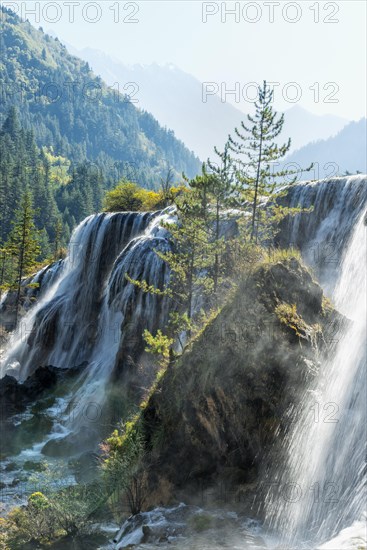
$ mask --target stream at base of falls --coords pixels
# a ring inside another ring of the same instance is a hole
[[[103,526],[106,534],[110,538],[110,542],[99,546],[97,550],[121,550],[125,548],[133,548],[137,550],[151,550],[155,549],[168,550],[220,550],[225,548],[235,550],[364,550],[367,544],[366,531],[366,518],[362,518],[343,530],[331,540],[317,546],[304,545],[300,546],[284,546],[276,535],[269,534],[258,520],[247,516],[236,508],[203,508],[196,506],[187,506],[182,503],[174,507],[168,508],[157,508],[151,511],[140,514],[126,521],[118,532],[113,524]]]

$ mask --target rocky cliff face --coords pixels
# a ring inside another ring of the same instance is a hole
[[[277,441],[282,439],[289,426],[288,413],[297,403],[307,383],[317,372],[324,352],[332,344],[334,336],[343,320],[333,309],[323,295],[323,291],[310,274],[295,258],[270,265],[263,265],[243,281],[236,292],[218,315],[196,339],[189,350],[174,364],[170,366],[143,412],[143,425],[148,453],[151,504],[167,501],[184,493],[187,502],[200,485],[206,487],[223,481],[239,490],[248,488],[251,483],[258,481],[261,469],[277,450]]]

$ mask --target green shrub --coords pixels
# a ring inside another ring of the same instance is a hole
[[[115,430],[111,435],[101,446],[104,456],[104,461],[102,466],[104,473],[104,479],[106,486],[106,492],[111,495],[121,493],[128,500],[130,511],[133,515],[139,513],[142,509],[147,497],[146,486],[147,477],[145,468],[143,466],[145,454],[145,448],[143,435],[141,427],[141,418],[138,413],[131,421],[127,422],[123,425],[121,430]]]
[[[154,191],[150,191],[140,187],[135,183],[124,181],[122,181],[113,189],[107,192],[104,199],[104,210],[109,212],[128,211],[152,211],[160,209],[163,205],[163,198],[162,194]]]
[[[5,520],[4,530],[7,536],[10,548],[20,548],[24,545],[32,540],[40,543],[50,543],[56,536],[57,526],[54,520],[52,509],[48,500],[43,494],[38,492],[31,495],[28,500],[28,505],[12,509]]]
[[[20,549],[30,542],[48,545],[58,539],[66,536],[77,537],[88,532],[92,521],[90,517],[95,510],[101,498],[102,492],[100,487],[74,485],[57,491],[47,496],[40,492],[33,493],[28,499],[27,505],[12,509],[6,518],[0,518],[0,550]]]

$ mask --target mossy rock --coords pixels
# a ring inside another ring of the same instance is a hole
[[[323,291],[305,267],[294,258],[271,265],[262,266],[244,280],[219,313],[192,343],[182,356],[166,371],[141,414],[147,454],[158,467],[149,469],[150,490],[157,500],[148,504],[153,506],[159,504],[159,488],[157,480],[164,479],[166,485],[171,487],[171,500],[184,493],[189,504],[193,485],[205,488],[216,482],[228,480],[228,472],[237,472],[233,478],[234,490],[240,485],[256,483],[264,466],[264,456],[270,464],[272,455],[281,452],[278,443],[288,428],[288,411],[297,404],[310,381],[316,374],[322,353],[328,352],[324,336],[328,326],[340,316],[330,305],[326,314],[323,305]],[[167,502],[168,494],[163,501]]]
[[[189,521],[189,527],[194,531],[198,533],[204,532],[210,529],[214,526],[214,520],[212,516],[206,513],[200,513],[191,517]]]

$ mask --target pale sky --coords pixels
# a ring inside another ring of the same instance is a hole
[[[89,47],[101,50],[118,58],[125,64],[172,63],[202,81],[215,82],[223,91],[238,88],[240,97],[226,95],[226,100],[236,102],[236,106],[245,111],[249,108],[243,96],[250,98],[252,82],[261,83],[264,79],[280,83],[275,89],[275,106],[283,110],[296,104],[318,114],[329,113],[357,120],[366,114],[366,2],[362,0],[330,2],[301,1],[209,2],[180,0],[166,1],[151,0],[131,2],[103,0],[98,2],[81,1],[28,1],[21,2],[3,1],[4,6],[16,6],[20,15],[27,17],[32,24],[42,27],[78,49]]]

